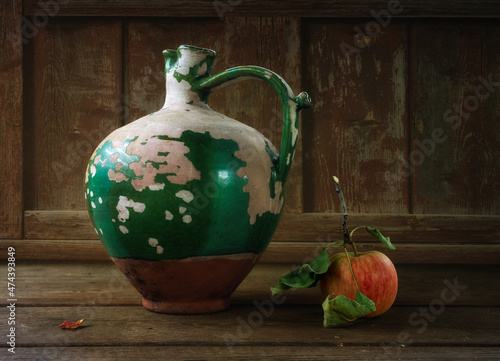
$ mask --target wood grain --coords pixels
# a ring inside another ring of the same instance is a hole
[[[33,81],[27,91],[33,93],[33,120],[26,120],[33,123],[33,129],[29,129],[27,141],[26,173],[27,187],[30,191],[26,204],[27,209],[58,209],[62,210],[85,209],[83,194],[84,172],[91,154],[95,148],[108,133],[122,123],[123,106],[121,96],[121,25],[120,21],[94,20],[54,20],[39,30],[38,35],[33,40],[31,54],[33,58],[28,60],[32,65]]]
[[[494,244],[500,242],[500,216],[461,216],[439,215],[376,215],[352,214],[347,217],[351,230],[358,226],[368,225],[379,228],[383,234],[391,237],[395,242],[408,242],[422,244],[447,244]],[[86,211],[25,211],[25,237],[29,239],[99,239],[92,227]],[[342,239],[342,215],[338,214],[318,213],[305,213],[299,214],[285,213],[273,238],[274,241],[287,242],[293,241],[298,242],[323,243]],[[363,230],[358,230],[355,234],[355,240],[366,242],[379,242]]]
[[[355,36],[355,28],[365,29],[365,22],[340,22],[327,19],[305,21],[304,26],[304,55],[306,59],[304,75],[304,87],[310,89],[311,97],[315,99],[314,112],[304,113],[304,166],[305,212],[340,212],[340,204],[331,176],[339,177],[349,212],[362,213],[385,213],[404,214],[408,212],[408,201],[409,183],[393,160],[405,156],[407,148],[407,27],[403,24],[391,24],[389,29],[372,30],[373,36]]]
[[[414,117],[412,121],[412,147],[409,156],[411,163],[406,169],[413,179],[413,212],[420,213],[479,214],[498,214],[500,210],[500,162],[500,145],[498,141],[498,124],[500,117],[500,93],[496,82],[500,81],[500,54],[489,38],[500,35],[500,28],[497,22],[484,21],[480,24],[455,21],[445,23],[435,22],[415,25],[412,29],[412,52],[416,55],[413,60],[412,104],[414,104]],[[488,87],[483,84],[480,78],[493,81]]]
[[[243,65],[255,65],[264,67],[275,72],[284,78],[296,95],[301,91],[301,66],[300,28],[298,19],[259,17],[233,17],[225,19],[225,52],[220,55],[225,68],[229,68]],[[258,130],[266,137],[279,149],[282,135],[282,105],[276,92],[270,85],[262,81],[250,80],[223,89],[223,102],[219,102],[215,109]],[[285,212],[302,212],[302,136],[299,135],[296,152],[286,188]],[[305,109],[302,114],[309,111]]]
[[[22,1],[17,1],[4,2],[0,3],[0,47],[2,51],[0,58],[0,70],[2,77],[0,84],[0,158],[2,162],[2,170],[0,180],[0,238],[22,238],[23,202],[23,118],[23,70],[22,66],[23,48],[22,21]]]
[[[495,346],[498,342],[500,308],[445,307],[438,316],[433,316],[432,321],[422,323],[423,316],[418,315],[419,307],[394,307],[379,318],[361,320],[354,326],[326,330],[322,327],[323,313],[320,306],[274,305],[273,310],[268,317],[259,318],[252,316],[259,312],[254,305],[235,305],[228,311],[214,314],[181,316],[177,315],[163,315],[149,312],[140,306],[131,307],[26,307],[16,317],[19,323],[17,346],[50,346],[59,345],[69,347],[93,346],[97,348],[105,346],[133,346],[143,342],[149,345],[211,345],[226,346],[230,345],[275,346],[349,346],[368,345],[377,347],[382,343],[396,342],[408,345],[409,339],[397,341],[401,332],[406,331],[411,338],[411,346]],[[73,332],[63,332],[56,326],[66,319],[72,319],[86,318],[85,326]],[[6,322],[0,326],[1,333],[8,334]],[[413,318],[413,327],[409,320],[416,311],[418,316]],[[248,318],[256,327],[248,327]],[[242,323],[247,325],[245,330]]]
[[[397,252],[388,251],[379,244],[358,242],[357,246],[359,251],[377,250],[387,254],[395,264],[465,264],[469,265],[478,264],[498,264],[500,257],[500,245],[496,244],[487,245],[459,244],[422,244],[422,245],[397,242]],[[50,260],[75,261],[106,260],[110,259],[104,247],[99,240],[54,240],[50,239],[36,240],[7,240],[0,240],[0,256],[6,258],[8,246],[15,246],[16,253],[21,260]],[[272,241],[260,261],[266,263],[276,263],[298,265],[310,261],[323,247],[323,243],[299,242],[280,242]]]
[[[333,2],[325,0],[290,0],[285,2],[277,0],[272,1],[256,0],[234,1],[225,1],[202,0],[192,1],[176,0],[172,1],[152,0],[145,2],[140,0],[108,1],[104,2],[97,0],[68,0],[59,6],[56,16],[162,16],[179,17],[264,16],[275,16],[358,17],[369,17],[371,11],[377,12],[389,9],[387,0],[363,1],[356,1],[342,0]],[[401,0],[397,3],[405,10],[392,15],[396,17],[499,17],[500,13],[497,0],[484,0],[480,2],[458,2],[451,0],[443,0],[439,1],[425,0],[414,1],[410,0]],[[31,15],[46,11],[38,0],[24,0],[24,14]]]
[[[140,305],[141,297],[111,261],[102,262],[90,261],[71,262],[67,261],[55,262],[40,261],[20,262],[16,270],[17,305],[21,307],[30,306],[132,306]],[[441,297],[441,293],[448,281],[466,287],[454,301],[452,306],[471,306],[496,307],[500,306],[500,289],[491,286],[496,284],[500,265],[436,265],[421,264],[417,265],[399,264],[395,266],[398,274],[399,288],[395,304],[408,306],[423,305]],[[233,304],[244,304],[252,300],[264,300],[270,297],[270,287],[275,284],[280,277],[292,269],[292,264],[273,264],[259,262],[236,290],[231,298]],[[287,305],[320,305],[323,301],[319,287],[309,289],[297,289],[284,293]],[[4,272],[6,267],[2,266],[0,272]]]
[[[200,360],[243,359],[275,360],[279,359],[292,360],[366,360],[368,354],[371,360],[386,360],[396,355],[405,360],[414,360],[431,359],[435,361],[466,359],[484,359],[491,360],[498,359],[499,353],[498,347],[459,347],[455,346],[427,347],[396,347],[392,346],[384,348],[371,345],[365,346],[345,346],[340,344],[336,347],[319,345],[309,346],[286,345],[234,346],[230,349],[226,346],[208,345],[191,345],[187,347],[183,345],[111,346],[96,347],[90,346],[65,347],[63,346],[23,347],[8,359],[31,361],[41,355],[48,357],[55,356],[65,360],[86,360],[93,358],[104,361],[117,360],[136,360],[148,354],[148,361],[163,361],[167,359]]]

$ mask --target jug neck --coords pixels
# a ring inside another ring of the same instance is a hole
[[[166,50],[163,52],[165,60],[166,88],[166,96],[164,108],[168,107],[181,106],[188,104],[193,105],[207,106],[205,97],[200,97],[200,94],[193,89],[194,80],[205,77],[209,77],[212,65],[217,55],[215,51],[208,49],[185,45],[181,45],[177,50]]]

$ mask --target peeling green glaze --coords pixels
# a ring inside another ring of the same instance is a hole
[[[261,254],[267,247],[281,218],[285,192],[285,184],[291,165],[298,132],[298,113],[301,108],[308,107],[310,100],[304,92],[295,98],[286,83],[276,74],[266,69],[252,66],[232,68],[211,77],[210,69],[217,54],[211,50],[181,45],[177,51],[169,50],[164,51],[167,85],[177,89],[171,92],[167,88],[167,96],[164,108],[127,125],[110,134],[94,152],[87,169],[85,195],[90,216],[97,233],[111,256],[115,258],[132,258],[146,260],[177,260],[191,257],[248,254]],[[251,128],[212,111],[206,104],[209,93],[224,83],[248,76],[268,81],[276,90],[283,104],[284,131],[279,154],[268,140]],[[219,125],[203,128],[204,122]]]

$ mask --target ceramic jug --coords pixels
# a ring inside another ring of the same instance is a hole
[[[90,217],[96,231],[112,260],[143,297],[142,305],[148,310],[164,313],[206,313],[220,311],[229,307],[231,294],[251,270],[268,245],[278,224],[283,208],[286,184],[297,142],[300,109],[310,107],[310,97],[304,92],[295,97],[284,80],[272,71],[256,66],[238,66],[211,76],[211,67],[217,55],[213,50],[184,45],[175,50],[165,50],[166,98],[163,108],[115,130],[105,138],[92,154],[85,176],[85,197]],[[276,90],[283,106],[283,131],[279,153],[268,139],[252,128],[212,110],[207,104],[209,94],[219,88],[247,78],[263,79]]]

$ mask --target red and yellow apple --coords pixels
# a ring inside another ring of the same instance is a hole
[[[395,267],[389,258],[383,253],[377,251],[359,252],[356,257],[353,252],[348,254],[359,291],[374,302],[376,307],[375,311],[368,314],[364,317],[372,317],[377,316],[385,312],[391,307],[395,300],[398,288],[398,279]],[[346,253],[339,253],[331,256],[330,259],[331,263],[327,271],[323,276],[320,282],[321,291],[324,298],[333,293],[332,299],[337,296],[342,295],[352,300],[356,298],[356,287],[349,266]]]

